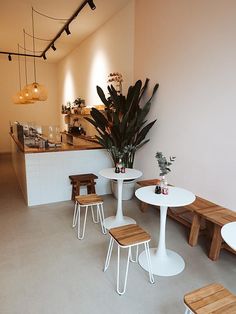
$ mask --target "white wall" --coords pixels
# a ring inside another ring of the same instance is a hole
[[[149,77],[153,85],[155,81],[160,83],[159,92],[153,104],[150,116],[158,118],[158,123],[152,130],[150,134],[151,140],[138,154],[135,167],[142,169],[146,178],[152,178],[158,176],[159,172],[155,156],[156,151],[161,151],[165,154],[178,156],[172,167],[172,173],[168,174],[169,181],[176,185],[184,187],[191,190],[195,193],[219,204],[236,210],[236,201],[234,188],[236,175],[235,157],[236,153],[235,128],[236,106],[235,80],[236,70],[236,42],[235,38],[236,20],[236,0],[230,0],[177,0],[136,0],[135,17],[135,42],[134,73],[135,79]]]
[[[59,125],[59,106],[57,100],[57,69],[56,65],[41,61],[36,63],[37,75],[37,81],[47,87],[48,91],[48,100],[43,102],[38,102],[28,105],[19,105],[13,104],[12,96],[16,94],[19,89],[18,64],[16,57],[10,62],[8,60],[6,56],[0,56],[0,67],[1,71],[0,80],[0,90],[1,94],[0,101],[0,109],[1,113],[0,118],[0,152],[10,152],[11,148],[10,144],[9,129],[9,121],[31,122],[35,122],[39,125]],[[28,81],[30,84],[33,80],[33,66],[32,61],[28,61]],[[22,88],[25,84],[24,63],[21,66],[22,76]]]
[[[97,95],[96,88],[97,84],[107,91],[107,80],[110,72],[118,72],[122,73],[124,80],[123,86],[125,90],[133,81],[133,69],[134,27],[134,2],[130,1],[128,5],[115,15],[94,33],[84,41],[72,52],[59,63],[59,93],[60,105],[65,104],[69,101],[73,102],[79,96],[86,100],[86,105],[90,107],[102,103]],[[62,129],[64,124],[62,119]]]

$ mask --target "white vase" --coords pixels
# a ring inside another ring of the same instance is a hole
[[[123,181],[122,196],[122,200],[129,200],[133,198],[135,189],[135,180],[131,180],[127,181]],[[115,180],[111,180],[111,189],[113,194],[116,199],[118,199],[118,194],[117,181]]]

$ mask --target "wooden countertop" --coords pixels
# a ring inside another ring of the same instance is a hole
[[[27,145],[22,145],[14,135],[15,134],[9,133],[11,137],[22,152],[27,154],[28,153],[44,153],[53,152],[72,151],[85,150],[102,149],[101,145],[90,141],[88,140],[86,144],[80,145],[79,146],[71,145],[64,143],[63,142],[61,147],[51,148],[32,148],[25,146]]]

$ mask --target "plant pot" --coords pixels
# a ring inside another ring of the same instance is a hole
[[[122,196],[122,200],[129,200],[133,198],[135,189],[135,180],[125,180],[123,181]],[[116,199],[118,199],[118,193],[117,180],[111,180],[111,189],[113,194]]]

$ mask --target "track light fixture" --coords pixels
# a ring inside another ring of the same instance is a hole
[[[72,34],[71,33],[69,29],[69,25],[66,25],[65,30],[66,34],[68,35]]]
[[[45,61],[47,58],[45,53],[44,52],[42,56]]]
[[[88,0],[88,3],[91,9],[94,10],[96,9],[96,7],[93,1],[94,0]]]
[[[52,51],[56,51],[56,48],[53,42],[51,46],[51,48],[54,50]]]
[[[12,58],[10,53],[8,56],[8,60],[11,61],[12,61]]]

